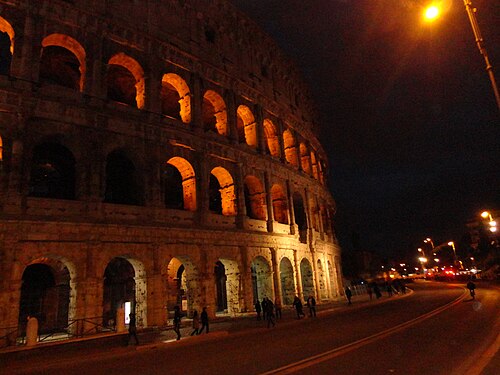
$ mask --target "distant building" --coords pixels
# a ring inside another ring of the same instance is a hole
[[[28,314],[39,316],[41,331],[61,330],[80,318],[85,329],[113,324],[118,309],[125,305],[136,312],[138,327],[164,326],[173,307],[178,304],[189,314],[208,305],[209,313],[234,315],[253,310],[254,300],[267,297],[291,304],[294,296],[315,295],[318,302],[336,299],[342,289],[339,245],[331,225],[336,205],[326,185],[327,157],[318,137],[318,125],[308,94],[294,65],[276,47],[275,43],[227,1],[168,1],[54,0],[38,1],[0,0],[0,162],[0,337],[23,326]]]

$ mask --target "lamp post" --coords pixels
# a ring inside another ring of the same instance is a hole
[[[463,0],[465,7],[472,29],[475,39],[475,41],[480,53],[483,57],[485,61],[486,66],[486,70],[488,74],[492,87],[496,101],[497,107],[500,111],[500,95],[493,71],[493,68],[490,62],[486,49],[484,45],[484,40],[481,34],[480,28],[476,18],[477,9],[473,7],[472,0]],[[424,12],[424,18],[428,21],[432,21],[439,17],[440,9],[435,5],[430,5]]]
[[[488,211],[485,211],[481,213],[481,217],[486,218],[484,219],[489,219],[489,230],[492,232],[496,232],[497,230],[497,224],[495,220],[494,220],[492,216]]]
[[[453,241],[449,241],[451,242],[448,242],[448,245],[452,247],[454,255],[454,263],[456,266],[457,262],[457,258],[455,246]]]
[[[477,9],[472,6],[472,0],[464,0],[464,3],[474,35],[476,44],[481,54],[484,58],[486,66],[486,70],[489,76],[494,93],[498,109],[500,110],[500,95],[493,72],[493,68],[489,60],[487,52],[483,44],[484,40],[481,34],[477,21],[475,13],[476,13]]]

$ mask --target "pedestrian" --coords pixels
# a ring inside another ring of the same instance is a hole
[[[200,328],[200,323],[198,314],[197,310],[194,310],[193,315],[192,322],[192,326],[193,330],[191,334],[191,336],[196,335],[198,334],[199,326]]]
[[[311,295],[308,297],[307,304],[307,305],[309,309],[309,316],[312,317],[316,317],[316,302],[315,298]]]
[[[297,319],[301,319],[301,317],[305,317],[305,313],[303,311],[303,306],[301,301],[299,297],[297,296],[294,297],[293,306],[295,307],[297,315]]]
[[[352,293],[349,287],[347,286],[345,289],[345,294],[348,301],[349,306],[352,302],[351,303]]]
[[[266,320],[267,308],[267,299],[268,298],[264,297],[261,303],[262,310],[263,320]]]
[[[381,298],[382,296],[379,286],[375,283],[374,284],[373,289],[377,299]]]
[[[274,305],[272,301],[268,299],[266,302],[266,314],[267,322],[267,326],[269,329],[272,324],[273,328],[275,326],[274,309]]]
[[[177,304],[174,308],[173,328],[174,332],[176,332],[177,336],[177,340],[180,340],[181,337],[180,328],[181,321],[182,315],[180,311],[180,308]]]
[[[132,336],[135,340],[136,345],[139,345],[139,341],[137,335],[136,318],[135,313],[130,313],[129,316],[129,327],[128,329],[129,333],[127,341],[127,345],[129,345],[130,341],[130,339]]]
[[[473,300],[475,299],[475,291],[476,287],[475,283],[471,280],[467,283],[467,289],[468,289]]]
[[[386,282],[386,290],[388,294],[388,297],[392,297],[393,293],[391,284],[388,282]]]
[[[372,300],[373,291],[371,286],[368,283],[367,288],[367,292],[369,296],[369,299]]]
[[[201,319],[201,328],[198,332],[198,335],[202,333],[205,328],[206,328],[206,332],[208,335],[209,331],[209,321],[208,316],[207,309],[208,308],[204,307],[200,317]]]
[[[259,301],[260,300],[256,300],[254,304],[255,310],[257,314],[257,321],[260,321],[261,319],[261,305]]]
[[[277,299],[276,297],[274,306],[276,315],[276,319],[281,319],[282,317],[282,307],[281,302],[278,297]]]

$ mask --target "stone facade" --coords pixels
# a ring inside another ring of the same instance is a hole
[[[335,204],[326,186],[327,159],[317,136],[317,123],[308,94],[295,67],[257,27],[225,0],[167,0],[163,1],[111,0],[0,0],[0,138],[0,337],[22,326],[28,314],[39,316],[41,331],[55,331],[85,317],[85,328],[112,324],[118,307],[128,302],[136,312],[139,327],[164,326],[174,305],[179,304],[188,315],[206,306],[213,317],[216,313],[234,315],[253,310],[254,299],[267,297],[289,305],[295,296],[315,295],[319,303],[337,298],[341,292],[340,250],[332,226]]]

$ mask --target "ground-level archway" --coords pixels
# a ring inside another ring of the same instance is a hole
[[[23,273],[19,309],[19,326],[24,327],[28,316],[33,316],[37,318],[39,323],[39,333],[46,333],[62,331],[66,329],[70,321],[74,318],[76,307],[76,295],[71,267],[59,260],[47,257],[36,260],[26,267]]]
[[[177,304],[186,315],[191,316],[193,310],[200,310],[201,306],[201,296],[199,278],[197,270],[191,260],[186,256],[177,256],[171,259],[167,267],[167,287],[168,291],[167,298],[167,311],[173,311]]]
[[[282,303],[285,305],[291,305],[293,302],[295,294],[296,296],[295,289],[294,274],[293,267],[291,262],[288,258],[284,257],[280,263],[280,274],[282,297]]]
[[[261,300],[266,297],[274,301],[273,290],[272,273],[270,265],[264,257],[258,256],[252,261],[251,265],[252,285],[254,300]]]
[[[309,261],[305,257],[300,264],[301,277],[303,296],[305,300],[310,296],[315,296],[314,285],[313,274],[313,270]]]
[[[220,258],[215,264],[214,273],[216,288],[216,313],[225,313],[233,315],[240,310],[239,304],[240,288],[240,275],[237,262],[233,260]]]

